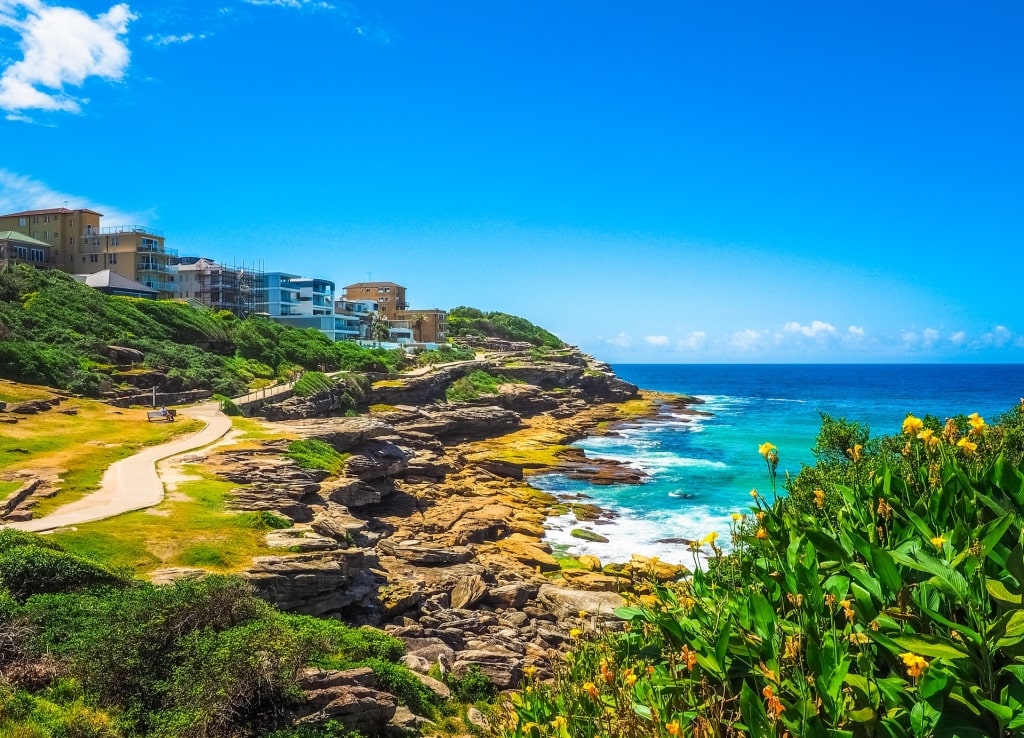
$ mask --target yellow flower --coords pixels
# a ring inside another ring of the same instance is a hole
[[[823,509],[825,502],[826,496],[823,490],[819,489],[815,489],[813,495],[814,493],[814,503],[819,509]]]
[[[763,527],[759,527],[755,534],[755,538],[761,540],[765,540],[769,537],[766,531]]]
[[[917,438],[923,441],[929,450],[934,450],[939,445],[940,441],[939,437],[935,435],[933,430],[929,429],[925,429],[917,434]]]
[[[784,711],[785,709],[781,702],[775,694],[773,689],[770,685],[765,687],[762,691],[763,696],[766,698],[766,706],[769,713],[773,719],[777,719]]]
[[[581,620],[586,618],[587,617],[589,613],[585,610],[581,610],[578,612],[578,616]]]
[[[915,434],[923,428],[923,421],[920,419],[912,415],[908,415],[905,419],[902,426],[902,430],[904,434],[911,435]]]
[[[583,686],[584,691],[593,699],[598,699],[599,693],[597,686],[592,682],[586,682]]]
[[[533,678],[537,671],[537,667],[532,665],[530,666],[524,667],[523,672],[527,678]]]
[[[862,458],[862,451],[863,447],[862,444],[855,444],[852,448],[847,450],[847,455],[851,458],[854,463],[860,462]]]
[[[627,669],[624,673],[624,681],[627,686],[632,687],[637,682],[638,678],[635,674],[632,669]]]
[[[755,499],[759,497],[759,493],[756,489],[752,489],[749,493],[751,497]]]
[[[860,632],[855,633],[851,633],[849,639],[852,644],[857,645],[865,645],[870,642],[870,637],[864,633]]]
[[[552,728],[556,730],[561,730],[567,726],[567,719],[560,715],[555,717],[551,724]]]
[[[976,452],[977,448],[977,444],[971,441],[967,437],[963,437],[955,444],[965,455],[970,456]]]
[[[769,442],[767,442],[759,445],[758,450],[759,454],[767,460],[773,451],[774,451],[778,448]]]
[[[681,728],[678,722],[673,721],[666,724],[666,730],[669,735],[675,737],[679,736]]]
[[[570,638],[574,639],[578,639],[582,635],[582,631],[578,628],[572,628],[569,632]]]
[[[929,665],[926,659],[910,652],[902,653],[900,657],[906,667],[908,676],[916,680]]]
[[[745,515],[735,512],[731,514],[731,517],[734,522],[739,522],[745,518]]]
[[[968,421],[971,427],[971,433],[976,434],[982,434],[986,426],[985,420],[976,412],[968,416]]]
[[[930,541],[937,550],[941,552],[946,541],[945,537],[940,535],[936,537],[931,538]]]
[[[706,544],[714,546],[715,540],[717,539],[718,535],[717,531],[713,531],[708,534],[701,540],[701,544]]]

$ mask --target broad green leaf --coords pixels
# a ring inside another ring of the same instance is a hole
[[[991,597],[1005,603],[1020,605],[1024,599],[1020,594],[1015,594],[1009,591],[1004,583],[998,580],[990,578],[986,580],[986,589]]]
[[[961,646],[950,640],[936,636],[918,634],[920,635],[903,635],[892,638],[892,642],[896,644],[902,649],[919,655],[937,658],[943,658],[956,659],[969,658],[969,653]]]

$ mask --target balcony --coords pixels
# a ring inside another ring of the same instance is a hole
[[[163,254],[176,257],[178,254],[178,250],[169,248],[159,245],[156,246],[140,244],[136,248],[136,253],[154,253]]]
[[[136,264],[136,272],[147,272],[176,273],[177,269],[166,264],[155,262],[141,262]]]
[[[162,238],[164,237],[164,231],[140,225],[124,225],[122,226],[115,226],[98,228],[86,229],[83,235],[87,236],[92,235],[110,235],[131,233],[155,236]]]

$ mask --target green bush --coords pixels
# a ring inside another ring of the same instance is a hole
[[[511,383],[521,384],[521,381],[508,378],[501,375],[495,376],[481,370],[477,370],[468,375],[454,381],[446,391],[446,399],[450,402],[464,402],[477,399],[484,395],[497,393],[499,385]]]
[[[293,387],[294,394],[301,397],[314,395],[322,392],[326,392],[336,388],[336,383],[324,374],[316,371],[305,372],[295,383]]]
[[[99,565],[69,553],[35,545],[20,545],[12,548],[0,554],[0,585],[8,590],[16,599],[23,600],[35,594],[83,590],[90,588],[125,584],[125,580]]]
[[[537,346],[544,346],[552,348],[562,348],[566,345],[555,335],[523,318],[500,312],[483,312],[475,308],[461,306],[452,309],[449,313],[447,321],[449,335],[454,337],[461,336],[471,336],[494,337],[512,341],[527,342]]]
[[[475,358],[475,352],[471,349],[458,346],[444,345],[436,349],[423,351],[417,355],[416,359],[418,366],[424,366],[451,362],[471,360]]]
[[[462,677],[457,677],[449,672],[445,677],[444,681],[450,689],[454,698],[462,703],[469,703],[491,699],[497,694],[497,689],[493,683],[476,665],[470,667]]]
[[[317,439],[301,439],[291,442],[285,455],[295,461],[296,465],[308,469],[323,470],[335,475],[342,474],[349,455],[340,453],[328,444]]]

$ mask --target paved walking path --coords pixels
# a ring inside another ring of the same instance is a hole
[[[177,410],[179,416],[199,419],[207,423],[205,428],[189,436],[144,449],[136,454],[112,464],[104,474],[99,489],[76,501],[60,508],[50,515],[33,520],[7,524],[11,527],[29,531],[43,531],[102,519],[159,504],[164,496],[164,487],[156,469],[157,461],[205,446],[225,435],[231,429],[231,419],[220,412],[218,403],[210,402]]]

